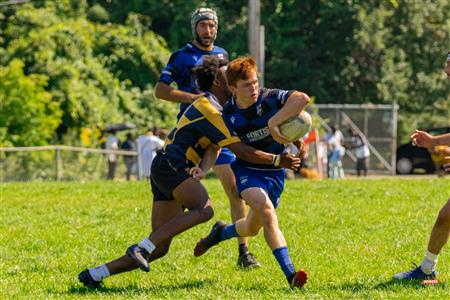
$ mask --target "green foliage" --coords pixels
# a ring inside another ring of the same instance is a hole
[[[80,3],[73,7],[76,1],[66,1],[60,2],[46,1],[38,8],[27,5],[17,9],[1,23],[4,39],[0,49],[6,54],[2,58],[2,63],[7,64],[16,57],[20,58],[25,64],[24,68],[25,74],[33,73],[45,75],[48,80],[46,90],[50,93],[52,102],[59,104],[62,114],[53,116],[60,117],[59,126],[57,131],[59,139],[72,132],[79,132],[81,128],[103,128],[107,123],[132,122],[141,127],[152,125],[166,127],[173,124],[173,115],[170,109],[162,113],[166,106],[162,104],[153,105],[152,86],[157,80],[159,73],[168,57],[169,53],[162,38],[149,31],[136,19],[128,25],[121,25],[93,23],[87,20],[85,12],[86,5]],[[26,135],[25,131],[18,134]]]
[[[75,276],[83,269],[99,265],[123,255],[127,247],[149,234],[151,210],[148,182],[30,183],[2,183],[2,208],[0,212],[0,250],[1,256],[0,289],[5,299],[42,299],[53,298],[78,299],[349,299],[448,299],[450,274],[449,251],[440,253],[438,268],[440,285],[429,286],[415,283],[398,283],[391,281],[393,274],[412,268],[412,262],[420,263],[425,253],[429,234],[439,210],[446,201],[444,190],[448,189],[449,179],[387,179],[323,181],[288,180],[277,211],[280,227],[287,241],[292,259],[297,268],[303,267],[308,273],[308,281],[303,290],[291,290],[264,239],[263,231],[249,240],[249,248],[262,264],[261,268],[247,272],[237,269],[237,242],[232,240],[221,243],[199,258],[193,257],[192,250],[198,240],[207,233],[215,220],[230,221],[229,204],[218,180],[204,180],[214,206],[215,218],[175,237],[166,256],[152,263],[150,274],[138,270],[116,275],[104,280],[105,287],[95,291],[83,288]]]
[[[357,49],[371,54],[370,72],[372,76],[371,81],[375,84],[378,101],[389,103],[396,101],[400,107],[400,113],[399,136],[408,136],[413,128],[426,128],[449,125],[450,100],[450,87],[442,70],[447,51],[450,47],[450,2],[443,0],[420,2],[399,2],[397,6],[395,1],[390,4],[382,1],[362,4],[359,8],[358,20],[361,27],[358,34],[358,42]]]
[[[46,88],[52,95],[52,101],[60,104],[63,113],[57,133],[60,139],[85,127],[94,129],[110,122],[131,121],[142,126],[153,125],[172,127],[176,105],[157,100],[152,95],[153,87],[169,56],[168,46],[173,51],[192,39],[189,16],[196,7],[208,6],[217,10],[220,24],[217,44],[227,49],[233,58],[247,54],[248,0],[205,1],[199,0],[176,1],[164,0],[101,0],[77,1],[73,0],[55,1],[39,0],[0,9],[0,64],[5,67],[16,57],[25,63],[24,72],[46,75],[49,79]],[[450,86],[441,69],[450,45],[450,3],[445,0],[410,1],[304,0],[261,0],[261,22],[265,27],[265,86],[301,90],[316,97],[316,103],[390,103],[394,101],[400,105],[399,138],[407,137],[414,127],[425,128],[449,125]]]
[[[389,103],[396,101],[400,106],[400,136],[408,136],[412,128],[418,126],[423,128],[448,125],[448,119],[450,86],[442,73],[442,65],[450,45],[450,4],[447,0],[429,1],[376,1],[333,0],[309,1],[299,0],[283,1],[279,0],[271,1],[262,0],[261,5],[261,22],[265,27],[266,54],[265,67],[265,84],[270,87],[292,88],[301,90],[317,97],[317,103]],[[196,7],[207,6],[217,9],[220,24],[217,44],[227,49],[233,58],[248,53],[247,43],[248,1],[179,1],[131,0],[121,9],[122,1],[117,0],[93,1],[102,4],[109,10],[115,22],[123,22],[130,10],[150,17],[152,29],[166,38],[171,49],[175,50],[192,39],[189,22],[190,14]]]
[[[107,11],[100,5],[96,4],[98,5],[94,5],[88,9],[87,16],[90,21],[102,23],[109,21],[109,15]]]
[[[18,59],[14,59],[5,67],[0,66],[0,145],[5,146],[13,146],[44,145],[53,137],[54,133],[60,122],[61,111],[58,106],[57,102],[52,101],[50,93],[45,90],[47,85],[48,77],[44,75],[33,74],[25,75],[23,69],[24,63]]]

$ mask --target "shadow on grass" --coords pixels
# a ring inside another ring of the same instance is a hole
[[[400,287],[407,287],[416,289],[429,288],[441,288],[446,289],[447,285],[443,283],[433,284],[425,284],[420,281],[410,280],[397,280],[391,279],[391,280],[381,283],[380,283],[373,287],[373,289],[380,290],[395,290]]]
[[[326,286],[325,289],[344,291],[359,292],[361,291],[371,289],[366,284],[360,283],[354,282],[356,283],[346,283],[335,285]]]
[[[448,286],[443,283],[432,285],[423,284],[422,282],[408,280],[400,281],[392,279],[391,280],[377,284],[373,286],[369,284],[360,283],[354,282],[356,283],[346,283],[335,285],[330,285],[325,288],[332,290],[347,291],[356,293],[364,291],[375,290],[395,291],[400,289],[407,288],[421,289],[424,288],[440,288],[444,289]]]
[[[118,287],[116,286],[107,287],[109,286],[102,286],[96,289],[78,286],[71,286],[65,294],[75,294],[82,295],[94,293],[105,294],[124,294],[157,293],[165,292],[168,293],[173,292],[177,290],[189,290],[203,288],[208,285],[212,285],[214,281],[210,280],[191,280],[189,281],[170,284],[146,287],[142,287],[135,284],[132,284],[125,286]]]

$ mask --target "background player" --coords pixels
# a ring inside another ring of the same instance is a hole
[[[400,273],[394,275],[394,279],[400,280],[404,279],[415,280],[434,279],[436,276],[436,267],[438,260],[438,256],[449,238],[450,232],[450,197],[447,202],[440,211],[431,233],[426,253],[422,263],[417,267],[409,271]],[[438,136],[433,136],[423,131],[416,130],[411,136],[413,143],[420,147],[425,147],[429,148],[441,145],[450,146],[450,134],[446,134]],[[446,64],[444,70],[450,80],[450,50],[447,55]],[[448,163],[443,166],[448,173],[450,170],[450,163]]]
[[[208,8],[199,8],[192,13],[191,20],[191,27],[194,40],[172,54],[167,65],[162,72],[162,74],[155,88],[155,93],[156,97],[166,100],[180,103],[180,110],[177,117],[179,118],[187,107],[197,98],[201,95],[192,72],[192,68],[200,63],[205,55],[213,55],[219,58],[228,60],[228,54],[226,50],[214,45],[218,30],[218,18],[216,12]],[[235,160],[234,154],[225,148],[223,148],[213,168],[222,185],[230,203],[231,218],[234,221],[243,217],[246,215],[246,207],[243,201],[238,196],[234,175],[229,165]],[[239,249],[238,266],[243,267],[258,267],[260,265],[255,258],[248,250],[248,238],[240,238],[238,241]],[[178,88],[171,87],[170,84],[175,81],[177,84]]]

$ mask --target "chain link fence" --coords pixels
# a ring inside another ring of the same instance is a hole
[[[351,144],[351,136],[346,132],[350,128],[366,138],[371,153],[368,167],[370,173],[385,174],[390,174],[395,175],[396,166],[397,130],[398,105],[394,103],[393,105],[355,104],[321,104],[313,105],[311,109],[318,120],[316,122],[320,123],[321,131],[321,138],[325,136],[326,132],[330,131],[330,126],[335,125],[340,129],[344,136],[344,140],[347,144]],[[352,151],[347,151],[342,162],[345,171],[349,173],[355,173],[355,158]]]
[[[108,171],[108,161],[107,156],[114,153],[116,157],[115,179],[122,180],[126,180],[127,169],[124,158],[134,157],[134,163],[130,166],[131,178],[139,178],[139,167],[137,161],[137,152],[133,151],[124,151],[95,149],[65,146],[44,146],[40,147],[22,147],[0,148],[0,182],[19,181],[85,181],[107,179]]]

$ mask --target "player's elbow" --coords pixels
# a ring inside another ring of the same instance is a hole
[[[297,97],[297,100],[302,107],[306,107],[310,102],[310,97],[306,94],[302,92],[297,92],[296,99]]]
[[[237,142],[226,146],[228,147],[227,148],[233,152],[238,158],[244,160],[248,160],[248,156],[251,156],[251,153],[249,153],[249,147],[247,147],[244,143],[240,142]]]
[[[156,84],[154,93],[155,97],[163,99],[164,98],[165,84],[159,81],[159,82]]]

